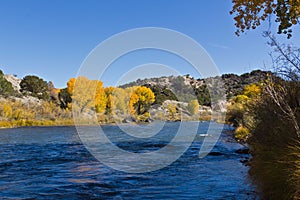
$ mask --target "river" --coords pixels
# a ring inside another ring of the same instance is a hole
[[[258,199],[255,189],[248,178],[248,167],[241,161],[249,159],[249,155],[236,153],[242,146],[234,141],[228,132],[231,128],[225,124],[223,132],[211,154],[201,159],[199,157],[199,150],[203,140],[200,136],[178,160],[166,167],[156,171],[138,174],[118,171],[106,166],[94,158],[82,144],[74,127],[29,127],[0,130],[0,199],[240,199]],[[122,142],[119,146],[126,150],[138,152],[142,149],[151,150],[162,147],[157,140],[155,142],[138,140],[134,142]],[[164,128],[162,132],[172,135],[179,123],[169,122]],[[120,133],[124,134],[117,126],[105,125],[102,129],[113,135]],[[203,134],[207,129],[209,122],[199,123],[198,134]]]

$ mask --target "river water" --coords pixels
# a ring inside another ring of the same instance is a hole
[[[197,138],[190,147],[177,161],[166,167],[156,171],[138,174],[118,171],[106,166],[94,158],[82,144],[74,127],[30,127],[0,130],[0,199],[240,199],[258,199],[254,187],[248,179],[248,166],[243,164],[243,160],[249,159],[249,155],[236,153],[242,146],[236,143],[228,132],[230,128],[226,124],[220,138],[213,150],[209,155],[201,159],[199,157],[199,151],[203,140],[200,134],[204,134],[210,122],[203,122],[199,124]],[[157,140],[151,142],[150,140],[144,141],[137,140],[128,142],[123,142],[117,145],[125,150],[134,152],[156,150],[166,144]],[[171,137],[179,123],[170,122],[163,128],[161,137]],[[116,126],[106,125],[102,128],[110,135],[119,138],[118,134],[127,135]]]

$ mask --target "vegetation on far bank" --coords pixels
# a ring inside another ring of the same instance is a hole
[[[29,75],[21,79],[11,75],[6,75],[0,70],[0,127],[9,127],[39,125],[60,125],[64,124],[68,125],[72,124],[72,111],[85,113],[86,121],[94,115],[96,115],[100,124],[119,122],[147,122],[153,120],[165,120],[169,121],[188,120],[211,120],[211,113],[212,107],[208,86],[213,87],[212,84],[218,84],[219,79],[223,81],[227,99],[229,99],[241,93],[246,85],[257,82],[258,80],[265,79],[268,72],[257,70],[250,73],[245,73],[240,76],[232,74],[226,74],[221,77],[214,77],[203,79],[195,79],[189,75],[164,77],[140,80],[118,87],[103,87],[103,83],[98,80],[90,80],[85,77],[71,78],[66,84],[67,88],[55,88],[54,84],[50,81],[48,82],[37,76]],[[225,108],[227,102],[221,102],[221,107]],[[15,80],[10,82],[11,79]]]
[[[103,82],[96,80],[90,80],[84,77],[72,78],[66,83],[67,87],[61,89],[55,88],[52,82],[46,82],[42,78],[31,75],[26,76],[22,79],[19,79],[14,76],[18,83],[17,85],[13,85],[1,70],[0,77],[0,88],[1,92],[0,97],[0,127],[7,127],[53,125],[73,125],[72,110],[84,113],[86,118],[83,122],[84,124],[88,123],[88,119],[96,115],[100,124],[119,122],[146,122],[150,120],[166,120],[173,121],[182,120],[206,120],[210,119],[210,111],[208,106],[199,110],[200,106],[196,98],[187,98],[188,102],[180,102],[172,91],[167,88],[161,89],[160,86],[150,85],[125,87],[103,87]],[[180,78],[181,84],[177,82],[176,89],[180,91],[184,90],[185,86],[183,78]],[[184,119],[182,117],[183,112]]]

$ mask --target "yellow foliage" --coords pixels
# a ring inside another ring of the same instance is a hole
[[[107,87],[103,90],[105,90],[106,95],[112,95],[116,89],[117,88],[115,88],[111,86],[109,87]]]
[[[130,97],[129,103],[130,113],[132,114],[136,114],[140,115],[143,114],[148,111],[151,105],[155,100],[155,96],[151,89],[144,86],[138,86]]]
[[[115,109],[115,104],[114,99],[112,95],[113,94],[109,94],[107,97],[107,104],[106,109],[107,107],[106,113],[109,114],[113,114],[113,113]]]
[[[22,109],[18,108],[19,109],[15,109],[13,112],[13,116],[12,116],[15,120],[19,120],[23,118],[24,118],[23,111]]]
[[[115,88],[113,87],[108,87],[104,89],[106,96],[107,101],[106,104],[106,114],[109,114],[110,115],[114,113],[116,106],[116,100],[118,99],[114,98],[114,94]]]
[[[177,110],[177,106],[174,104],[169,104],[168,103],[167,108],[169,115],[169,119],[172,120],[176,118]]]
[[[259,96],[261,93],[261,86],[260,86],[256,84],[249,84],[251,85],[247,85],[244,89],[244,90],[243,94],[250,98],[254,98]]]
[[[261,95],[262,86],[258,84],[250,84],[245,87],[243,93],[232,98],[230,102],[231,103],[227,109],[227,122],[231,123],[232,124],[236,127],[243,125],[245,127],[250,128],[254,126],[255,122],[253,116],[254,115],[249,112],[253,106],[257,103]]]
[[[68,84],[68,91],[71,95],[72,99],[73,99],[72,108],[75,108],[76,111],[83,112],[87,112],[90,110],[94,110],[98,113],[102,113],[105,112],[107,98],[103,87],[103,83],[101,81],[97,80],[89,80],[88,78],[84,77],[78,77],[77,79],[73,78],[69,80]],[[76,86],[75,84],[76,81]]]
[[[11,123],[6,121],[0,121],[0,127],[3,128],[8,128],[12,127]]]
[[[245,104],[248,102],[249,98],[249,97],[243,94],[242,95],[238,95],[233,98],[232,99],[233,104],[234,103]]]
[[[237,28],[236,33],[238,35],[246,30],[252,29],[256,29],[257,27],[261,25],[262,21],[267,20],[269,15],[275,14],[275,22],[279,23],[278,28],[278,33],[281,34],[281,33],[286,34],[289,39],[291,37],[292,27],[297,24],[300,16],[300,0],[282,0],[278,1],[272,0],[234,0],[232,9],[230,13],[235,15],[234,19],[236,28]]]
[[[139,99],[139,98],[137,94],[135,93],[133,93],[130,98],[129,107],[129,111],[131,115],[137,114],[135,113],[137,112],[135,106],[136,104],[137,106]]]
[[[144,114],[138,116],[137,119],[138,121],[142,122],[146,122],[150,117],[150,113],[149,112],[145,112]]]
[[[94,103],[96,110],[97,113],[104,113],[106,109],[107,99],[107,95],[106,97],[105,91],[103,87],[103,83],[100,81],[95,81],[96,87],[96,92],[95,96]]]
[[[248,137],[250,133],[249,129],[241,125],[235,130],[235,138],[240,141],[246,141],[246,140]]]
[[[3,109],[2,113],[3,117],[7,118],[11,118],[12,116],[12,109],[11,105],[10,105],[7,103],[5,103],[3,107]]]
[[[67,91],[70,92],[68,93],[72,95],[73,93],[74,87],[76,80],[75,78],[71,78],[67,83]]]
[[[187,108],[191,115],[193,115],[197,114],[197,113],[199,109],[199,104],[197,100],[192,100],[188,103],[188,107]]]
[[[127,93],[126,90],[125,90],[121,88],[115,88],[113,94],[113,99],[115,103],[116,109],[118,109],[121,113],[125,114],[127,110],[127,107],[129,103],[129,97],[130,99],[129,95],[131,95]]]
[[[57,125],[65,125],[73,123],[70,113],[63,110],[58,106],[52,102],[42,101],[38,104],[27,103],[23,103],[20,101],[10,100],[6,99],[3,103],[4,104],[1,110],[1,114],[5,114],[5,121],[0,121],[0,127],[13,127],[24,126]]]

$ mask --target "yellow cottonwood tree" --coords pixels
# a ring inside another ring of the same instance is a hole
[[[115,112],[115,106],[116,108],[115,102],[116,98],[114,98],[114,94],[115,88],[113,87],[108,87],[104,89],[106,96],[106,101],[107,99],[106,106],[106,114],[113,114],[114,110]]]
[[[154,103],[155,99],[155,96],[151,89],[144,86],[139,86],[134,91],[130,97],[129,104],[130,114],[135,114],[140,115],[144,114],[149,111],[150,106]]]
[[[172,120],[176,119],[177,110],[177,106],[174,104],[169,104],[168,103],[167,108],[169,115],[169,119]]]
[[[197,114],[197,113],[199,109],[199,105],[198,100],[192,100],[188,103],[188,107],[187,108],[191,115],[193,115]]]
[[[105,91],[103,87],[103,82],[96,80],[98,81],[94,81],[96,85],[96,92],[94,100],[94,105],[96,109],[96,112],[99,113],[104,113],[106,111],[107,97],[105,93]]]
[[[72,95],[73,93],[74,87],[76,80],[75,78],[71,78],[67,83],[67,91],[70,92],[68,93]]]
[[[73,100],[73,104],[75,104],[76,108],[76,110],[82,112],[87,111],[90,109],[94,110],[99,113],[101,113],[105,111],[106,105],[106,97],[102,82],[98,80],[89,80],[88,78],[84,77],[78,77],[77,79],[73,78],[70,79],[67,84],[68,86],[67,91],[70,93]],[[76,91],[73,90],[75,89]]]
[[[113,101],[114,99],[116,109],[120,111],[123,115],[124,114],[127,112],[127,107],[128,109],[127,104],[128,106],[129,97],[127,98],[128,100],[126,101],[126,96],[129,96],[124,89],[120,88],[115,88],[114,92],[113,93]]]

